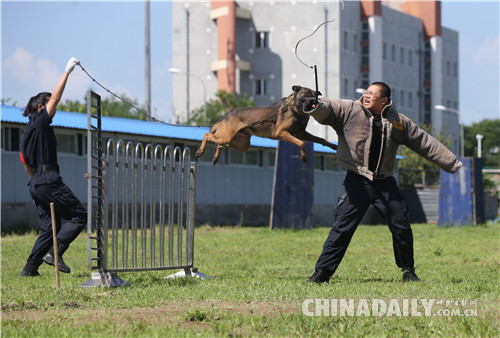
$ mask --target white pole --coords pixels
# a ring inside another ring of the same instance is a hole
[[[482,140],[484,137],[484,135],[478,134],[476,134],[477,144],[478,149],[478,153],[477,157],[480,158],[482,157],[482,151],[481,146]]]

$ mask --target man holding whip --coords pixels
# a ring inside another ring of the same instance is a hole
[[[321,124],[331,126],[338,134],[337,162],[347,170],[343,192],[339,197],[333,225],[315,267],[315,272],[307,281],[317,283],[328,282],[340,263],[355,231],[366,212],[370,204],[384,217],[392,234],[394,252],[396,264],[403,272],[402,282],[421,280],[415,273],[413,245],[413,237],[407,213],[407,206],[393,176],[397,152],[400,145],[405,145],[426,159],[438,165],[447,172],[454,173],[463,165],[456,156],[440,142],[420,128],[407,117],[395,110],[392,105],[391,91],[388,85],[382,82],[373,82],[358,101],[322,98],[318,101],[312,99],[304,104],[304,112],[310,114]]]
[[[71,58],[68,62],[64,72],[52,93],[42,92],[30,98],[22,115],[30,118],[21,138],[21,149],[20,158],[30,179],[28,183],[30,194],[36,205],[39,218],[39,226],[41,230],[20,276],[39,276],[38,268],[44,261],[50,265],[55,265],[55,255],[58,255],[59,270],[66,273],[70,273],[70,269],[62,259],[62,255],[68,248],[70,244],[80,233],[85,227],[87,220],[87,211],[79,200],[70,189],[64,184],[60,175],[57,157],[57,143],[54,131],[50,125],[55,114],[57,105],[61,99],[70,73],[79,62],[77,58]],[[58,251],[54,253],[52,246],[52,222],[50,204],[54,203]],[[69,220],[61,226],[61,219]]]

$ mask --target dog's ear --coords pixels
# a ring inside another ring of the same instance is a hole
[[[322,96],[322,93],[320,91],[316,91],[316,95],[318,96]]]
[[[292,88],[293,91],[295,92],[299,92],[302,88],[302,87],[298,85],[294,85]]]

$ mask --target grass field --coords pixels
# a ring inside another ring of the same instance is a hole
[[[460,336],[495,337],[499,335],[499,252],[500,224],[489,224],[473,227],[438,228],[434,225],[413,225],[417,274],[424,280],[420,283],[401,283],[401,273],[394,263],[391,236],[386,226],[359,226],[344,259],[330,284],[314,285],[304,282],[311,273],[329,229],[323,228],[299,231],[259,228],[202,226],[195,230],[195,267],[214,279],[204,280],[190,278],[171,280],[162,278],[176,271],[134,272],[118,274],[131,286],[116,288],[82,288],[78,286],[91,277],[86,265],[86,235],[82,234],[63,257],[72,270],[72,274],[61,274],[61,290],[55,288],[54,268],[45,264],[40,267],[41,278],[18,278],[36,237],[34,233],[23,235],[6,235],[1,238],[1,273],[2,337],[81,337],[136,336],[149,337],[180,336],[393,336]],[[306,299],[353,300],[358,304],[362,301],[384,300],[389,305],[392,299],[401,304],[406,300],[443,300],[432,308],[432,315],[376,316],[354,315],[308,316],[303,313],[302,305]],[[457,311],[463,312],[468,308],[472,309],[472,316],[457,316]],[[447,308],[455,312],[439,316],[437,311]],[[456,301],[465,301],[467,305],[452,305]]]

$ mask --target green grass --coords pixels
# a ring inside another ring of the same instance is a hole
[[[394,263],[391,235],[386,226],[359,226],[345,257],[331,283],[327,285],[313,285],[304,282],[311,274],[329,229],[322,228],[300,231],[259,228],[202,226],[195,230],[195,267],[214,279],[202,280],[189,278],[172,280],[162,278],[176,271],[135,272],[120,273],[119,277],[129,282],[132,286],[117,288],[80,288],[80,284],[91,278],[86,266],[86,237],[83,233],[72,245],[65,255],[65,262],[72,267],[72,274],[61,274],[61,290],[56,290],[54,268],[43,264],[39,270],[42,276],[35,278],[18,277],[37,235],[3,235],[1,245],[2,336],[30,337],[131,336],[155,337],[172,336],[341,336],[499,336],[498,318],[499,314],[498,274],[500,225],[490,223],[484,226],[439,228],[434,225],[413,225],[417,271],[423,282],[401,284],[401,273]],[[477,316],[469,317],[411,317],[305,316],[302,312],[302,302],[311,299],[396,299],[477,300]]]

